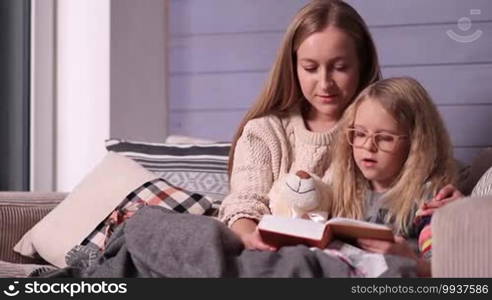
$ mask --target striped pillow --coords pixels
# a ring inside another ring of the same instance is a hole
[[[219,206],[225,196],[229,191],[227,170],[228,156],[230,148],[230,143],[196,144],[184,144],[150,143],[114,139],[106,140],[106,150],[113,151],[133,159],[147,169],[157,174],[162,178],[174,185],[188,191],[204,195],[213,200],[215,209]]]

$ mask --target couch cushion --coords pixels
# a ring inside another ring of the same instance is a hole
[[[19,192],[0,192],[0,260],[16,263],[43,263],[42,259],[38,257],[25,257],[13,251],[12,249],[19,239],[31,228],[66,197],[67,193]]]
[[[227,170],[228,155],[230,148],[230,143],[195,144],[144,143],[143,142],[113,139],[105,141],[107,150],[116,152],[131,158],[149,170],[156,173],[162,178],[174,185],[189,191],[204,195],[214,200],[215,208],[219,205],[229,190]]]
[[[42,273],[56,270],[57,268],[51,265],[37,264],[26,263],[22,264],[7,262],[0,260],[0,278],[23,278],[28,277],[31,275],[38,274]]]
[[[435,277],[492,277],[492,236],[490,233],[492,226],[492,196],[486,197],[466,197],[448,204],[436,211],[432,218],[431,225],[433,238],[432,243],[433,250],[432,257],[432,275]]]

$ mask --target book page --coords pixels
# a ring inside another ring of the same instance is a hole
[[[304,219],[295,218],[283,217],[268,215],[264,215],[259,224],[258,227],[261,230],[271,231],[289,235],[297,236],[315,240],[319,240],[322,238],[325,228],[325,224],[315,222],[310,220]]]
[[[391,228],[385,225],[381,224],[377,224],[364,221],[357,220],[345,218],[334,218],[327,222],[328,226],[333,234],[338,238],[353,240],[359,238],[364,238],[377,239],[389,241],[394,242],[394,236]]]
[[[361,227],[367,228],[382,229],[391,229],[387,226],[382,224],[378,224],[364,221],[360,220],[353,219],[340,217],[335,217],[337,218],[333,218],[328,221],[327,220],[327,224],[332,224],[347,225]]]

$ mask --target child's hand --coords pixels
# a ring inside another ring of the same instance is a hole
[[[418,257],[418,256],[412,249],[404,238],[400,236],[395,236],[395,241],[394,243],[386,241],[371,239],[358,239],[357,241],[360,247],[365,250],[376,253],[397,255],[401,256],[408,257],[416,261],[416,268],[417,276],[422,277],[431,277],[431,270],[430,263],[424,259]]]
[[[417,255],[408,244],[408,243],[403,237],[399,236],[395,236],[395,242],[390,242],[381,240],[373,239],[356,239],[359,247],[367,251],[376,253],[397,255],[411,258],[417,260],[418,256]]]
[[[244,244],[246,249],[257,250],[271,251],[275,251],[278,249],[265,243],[260,236],[258,228],[256,228],[253,232],[244,234],[240,237]]]
[[[448,184],[439,191],[437,195],[433,198],[433,200],[440,201],[445,201],[445,203],[447,203],[463,197],[464,196],[456,187],[451,184]]]
[[[453,201],[463,197],[463,195],[457,188],[450,184],[442,188],[434,198],[429,202],[423,204],[416,213],[416,216],[422,217],[424,216],[428,216],[433,214],[435,210]]]
[[[276,251],[276,248],[267,244],[263,241],[261,237],[255,221],[247,218],[242,218],[233,223],[231,228],[237,235],[243,243],[246,249],[253,249],[271,251]]]

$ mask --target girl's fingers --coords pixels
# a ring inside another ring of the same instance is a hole
[[[422,217],[431,215],[435,212],[436,208],[432,209],[429,209],[417,211],[419,212],[415,215],[418,216]]]
[[[428,203],[425,203],[422,207],[423,210],[430,209],[438,208],[445,205],[451,201],[447,199],[446,200],[436,201],[432,201]]]
[[[278,249],[265,243],[261,241],[257,241],[256,248],[260,250],[269,251],[275,251]]]
[[[442,188],[432,200],[423,204],[416,213],[416,216],[422,217],[423,216],[428,216],[433,214],[435,210],[459,198],[463,197],[460,191],[453,186],[454,185],[449,184]]]
[[[250,240],[245,243],[245,248],[248,249],[253,250],[272,251],[276,251],[277,249],[260,241],[256,240]]]
[[[425,216],[432,215],[436,209],[437,209],[455,200],[456,199],[451,199],[447,198],[449,199],[438,201],[432,201],[428,203],[424,203],[420,209],[416,212],[416,216],[421,216],[419,217]]]
[[[399,236],[394,236],[395,241],[394,243],[390,242],[377,240],[359,239],[357,240],[363,249],[371,252],[383,254],[391,254],[409,257],[412,258],[416,258],[416,256],[412,249],[409,246],[407,242],[403,237]]]
[[[254,247],[255,249],[267,251],[276,251],[277,249],[278,248],[269,245],[264,242],[263,241],[259,232],[257,228],[254,233],[254,242],[253,240]]]
[[[434,199],[437,201],[440,201],[448,197],[452,196],[454,192],[456,189],[453,185],[449,184],[448,184],[440,190],[437,194]]]
[[[258,243],[255,245],[255,249],[266,251],[276,251],[276,248],[275,248],[263,243]]]
[[[433,200],[440,201],[445,200],[443,199],[450,200],[455,200],[459,198],[463,197],[463,195],[457,188],[450,184],[448,184],[440,190]]]
[[[418,209],[415,215],[417,217],[421,217],[425,216],[432,215],[435,210],[436,209],[440,207],[431,207],[433,208],[427,207],[423,207],[419,209]]]

